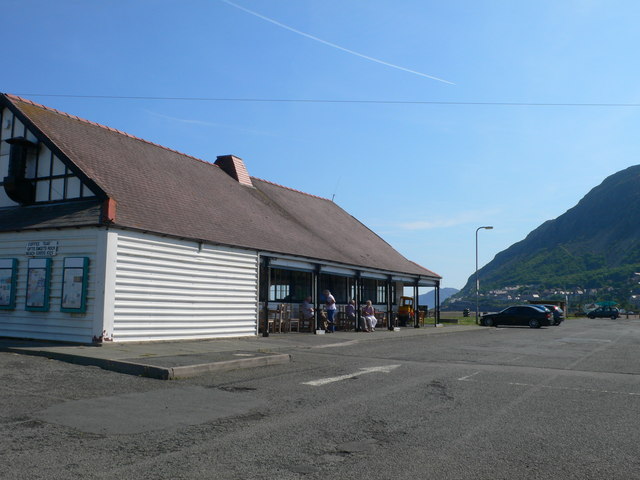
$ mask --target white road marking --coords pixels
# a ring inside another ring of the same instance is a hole
[[[457,380],[461,381],[466,381],[470,378],[482,372],[478,371],[474,373],[473,374],[462,377]]]
[[[562,387],[556,387],[545,385],[538,385],[523,383],[509,382],[506,384],[516,386],[535,387],[544,388],[553,390],[585,392],[594,393],[600,393],[622,395],[636,396],[640,396],[640,393],[632,392],[626,392],[605,390],[591,389],[582,388]]]
[[[557,342],[566,343],[610,343],[613,341],[609,339],[596,339],[590,338],[568,337],[564,337],[556,340]]]
[[[345,342],[330,344],[320,345],[311,347],[311,348],[316,349],[328,348],[333,347],[337,347],[350,346],[359,343],[359,341],[357,340],[353,340]]]
[[[331,377],[302,383],[304,385],[316,386],[320,386],[356,377],[360,375],[372,373],[389,373],[399,367],[401,365],[390,365],[384,366],[362,368],[357,372],[350,374],[343,375],[335,377]]]
[[[524,383],[518,382],[506,382],[507,385],[523,387],[532,387],[543,388],[552,390],[565,391],[569,391],[593,393],[599,393],[620,395],[635,396],[640,396],[640,393],[636,392],[627,392],[606,390],[590,389],[586,388],[564,387],[559,387],[547,385],[533,384]],[[458,379],[460,381],[466,381],[477,382],[469,379],[480,372],[475,373]]]

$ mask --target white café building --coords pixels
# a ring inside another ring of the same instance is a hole
[[[269,304],[298,304],[309,294],[318,305],[324,288],[332,291],[340,305],[355,297],[360,304],[370,298],[378,309],[392,313],[405,287],[435,287],[438,294],[441,276],[403,257],[390,245],[332,201],[251,177],[241,159],[227,154],[210,163],[12,95],[0,96],[0,336],[76,342],[121,342],[256,336],[261,329],[261,314]],[[330,221],[336,228],[331,236],[321,226]]]

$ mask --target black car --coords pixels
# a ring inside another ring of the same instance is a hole
[[[554,322],[553,320],[553,325],[559,325],[564,319],[564,311],[559,306],[551,304],[545,304],[541,306],[543,306],[550,310],[553,316]]]
[[[587,313],[587,317],[592,319],[597,318],[607,318],[616,319],[620,317],[618,308],[609,306],[601,306]]]
[[[485,326],[512,325],[527,325],[531,328],[539,328],[544,325],[547,326],[553,324],[553,315],[548,309],[541,305],[522,305],[509,307],[497,313],[486,314],[481,317],[481,324]]]

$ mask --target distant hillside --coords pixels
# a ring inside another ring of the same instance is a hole
[[[633,276],[635,272],[640,272],[640,164],[626,169],[608,177],[598,186],[592,189],[578,204],[556,219],[547,221],[533,231],[523,240],[496,255],[494,259],[479,271],[481,292],[513,286],[535,286],[541,288],[628,289],[638,285]],[[471,275],[466,285],[457,297],[475,295],[475,276]]]
[[[422,306],[426,305],[428,308],[433,309],[435,306],[435,291],[431,289],[431,291],[421,295],[419,295],[419,305]],[[444,302],[447,299],[458,292],[460,290],[453,288],[440,288],[440,303]]]

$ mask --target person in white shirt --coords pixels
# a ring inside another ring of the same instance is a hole
[[[335,299],[329,290],[324,290],[323,293],[325,297],[325,307],[327,314],[327,321],[328,325],[327,328],[327,332],[335,332],[335,315],[337,307],[336,308],[336,303]]]

